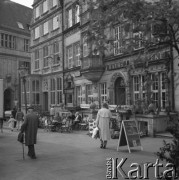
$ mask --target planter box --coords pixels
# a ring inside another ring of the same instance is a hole
[[[154,115],[150,114],[146,115],[140,114],[136,114],[138,115],[133,116],[129,119],[135,120],[136,120],[136,121],[138,125],[139,128],[140,126],[140,122],[141,124],[145,122],[146,122],[147,126],[147,133],[149,136],[153,136],[154,138],[155,134],[155,133],[164,132],[165,132],[170,118],[169,117],[168,115]],[[171,116],[176,116],[176,114],[172,114]],[[142,129],[139,130],[142,131]]]

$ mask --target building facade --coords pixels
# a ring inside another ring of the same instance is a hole
[[[105,56],[101,56],[92,44],[87,43],[85,33],[89,25],[90,15],[88,9],[88,5],[87,1],[83,1],[69,0],[60,1],[54,0],[35,0],[33,4],[33,18],[31,26],[31,74],[29,78],[30,85],[29,90],[30,97],[29,104],[38,105],[42,111],[48,111],[51,105],[54,106],[57,112],[64,108],[73,111],[80,111],[85,115],[89,114],[90,110],[89,108],[92,103],[95,103],[99,109],[103,102],[107,102],[114,107],[118,106],[122,109],[128,108],[133,105],[144,102],[145,98],[152,99],[159,112],[164,111],[173,104],[173,90],[168,75],[168,66],[167,62],[172,58],[170,48],[163,46],[159,48],[154,47],[146,52],[142,51],[143,47],[142,41],[136,41],[133,53],[124,53],[123,46],[120,42],[124,35],[128,38],[142,35],[139,33],[125,32],[124,28],[118,23],[111,29],[107,29],[107,35],[115,39],[113,48],[109,47],[105,52]]]
[[[28,79],[29,81],[29,94],[30,98],[29,99],[28,104],[32,104],[44,111],[49,111],[50,106],[54,106],[58,109],[61,106],[63,97],[63,72],[62,74],[63,66],[63,57],[64,55],[62,45],[63,47],[63,33],[62,35],[63,28],[63,24],[62,5],[60,1],[55,0],[51,1],[47,0],[35,0],[33,4],[33,17],[31,25],[31,64],[32,68],[31,70],[31,74]]]
[[[20,107],[22,105],[18,102],[21,102],[20,85],[20,79],[18,71],[19,67],[26,66],[30,71],[30,26],[32,15],[32,9],[21,5],[16,3],[9,0],[1,0],[0,3],[0,79],[4,79],[3,91],[4,89],[4,110],[9,110],[16,106],[16,107]]]

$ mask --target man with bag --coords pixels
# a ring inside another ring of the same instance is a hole
[[[21,127],[21,131],[22,133],[25,132],[25,145],[28,146],[28,156],[32,159],[36,159],[35,148],[34,149],[34,144],[36,144],[37,135],[37,131],[39,123],[39,117],[34,113],[33,108],[31,105],[29,108],[28,106],[28,112],[25,116],[24,118],[24,122]]]

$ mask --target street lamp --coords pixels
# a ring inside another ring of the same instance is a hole
[[[21,65],[18,70],[19,72],[20,78],[22,78],[22,80],[24,88],[24,97],[25,109],[26,114],[27,112],[27,103],[26,88],[26,77],[28,74],[28,68],[23,65]]]

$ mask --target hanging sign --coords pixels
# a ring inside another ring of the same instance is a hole
[[[141,150],[143,150],[142,146],[141,145],[140,137],[136,123],[134,120],[123,120],[121,126],[119,138],[118,142],[117,151],[118,151],[120,146],[126,146],[127,144],[128,148],[130,154],[131,152],[130,148],[136,147],[139,146],[141,147]]]

